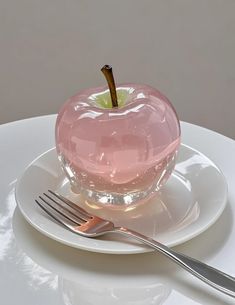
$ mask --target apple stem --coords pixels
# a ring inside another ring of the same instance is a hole
[[[101,70],[103,73],[107,81],[111,97],[112,105],[113,108],[118,107],[117,95],[116,91],[116,87],[113,75],[112,68],[110,65],[104,65]]]

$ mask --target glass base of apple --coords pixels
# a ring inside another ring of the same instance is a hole
[[[174,169],[177,151],[169,154],[157,164],[147,170],[143,173],[136,173],[135,178],[127,181],[127,177],[121,181],[115,182],[111,180],[106,180],[101,176],[90,173],[70,163],[64,156],[60,154],[59,157],[62,167],[71,184],[71,189],[73,192],[81,195],[88,205],[94,208],[97,206],[106,206],[109,208],[120,209],[124,209],[145,203],[148,200],[154,197],[160,189],[166,182]]]

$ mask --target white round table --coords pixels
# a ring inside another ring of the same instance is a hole
[[[27,223],[21,215],[16,205],[14,194],[14,190],[17,179],[29,163],[40,154],[54,146],[54,133],[55,115],[50,115],[10,123],[0,126],[0,166],[1,170],[0,189],[0,288],[1,304],[8,305],[16,304],[21,305],[33,304],[56,305],[115,304],[129,305],[138,304],[190,305],[197,304],[234,304],[234,299],[217,292],[181,269],[162,255],[156,252],[134,255],[112,255],[93,253],[71,248],[49,239],[38,232]],[[188,242],[177,247],[178,251],[194,257],[235,276],[235,265],[233,260],[235,247],[235,228],[233,219],[235,214],[235,141],[207,129],[187,123],[182,122],[182,142],[204,153],[218,165],[227,179],[229,190],[228,203],[224,212],[217,222],[204,233]]]

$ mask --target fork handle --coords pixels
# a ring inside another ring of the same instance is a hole
[[[228,275],[228,274],[224,273],[219,270],[212,267],[195,259],[179,253],[156,241],[137,232],[128,229],[123,227],[117,227],[114,231],[135,239],[142,242],[164,254],[169,258],[176,262],[179,265],[198,278],[207,284],[220,291],[230,296],[235,297],[235,278]]]

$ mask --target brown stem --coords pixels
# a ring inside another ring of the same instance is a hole
[[[112,68],[110,65],[104,65],[101,70],[103,73],[107,81],[110,92],[111,97],[112,105],[113,108],[118,106],[117,96],[115,83],[113,75]]]

